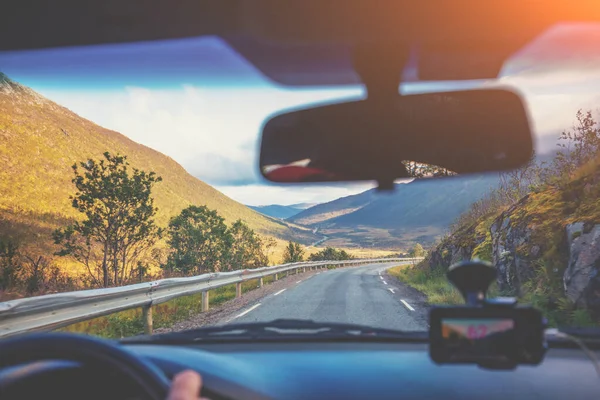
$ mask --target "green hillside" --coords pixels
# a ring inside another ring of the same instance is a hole
[[[230,223],[239,218],[261,234],[273,236],[283,240],[294,239],[307,244],[317,240],[308,229],[302,228],[262,215],[231,199],[189,174],[172,159],[152,149],[134,142],[121,134],[101,127],[83,118],[23,86],[12,81],[0,72],[0,236],[8,236],[49,255],[54,250],[50,240],[50,232],[56,227],[77,216],[69,201],[69,195],[73,194],[72,173],[71,167],[75,162],[100,158],[103,152],[118,153],[128,156],[132,167],[155,172],[164,179],[156,186],[154,195],[159,211],[156,222],[164,227],[170,218],[190,204],[203,205],[216,210]]]

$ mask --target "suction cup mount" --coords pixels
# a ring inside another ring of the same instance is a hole
[[[496,269],[488,262],[478,260],[476,261],[466,261],[454,264],[448,269],[447,276],[448,280],[460,291],[467,305],[474,306],[485,304],[487,292],[490,286],[497,277]]]

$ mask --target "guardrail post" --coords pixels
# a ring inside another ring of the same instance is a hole
[[[202,312],[205,312],[209,310],[209,291],[203,291],[202,294]]]
[[[278,276],[277,272],[274,276],[274,281],[277,281],[278,280]]]
[[[307,272],[306,271],[306,267],[303,267],[303,273]]]
[[[144,324],[145,334],[150,335],[153,333],[153,320],[152,309],[152,305],[148,305],[150,306],[145,306],[142,308],[143,312],[143,318]]]
[[[243,283],[240,282],[236,283],[236,298],[237,298],[241,297],[242,293],[242,284]]]
[[[264,284],[263,277],[260,277],[259,280],[259,287],[263,287]]]

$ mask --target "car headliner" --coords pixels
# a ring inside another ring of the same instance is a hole
[[[221,37],[272,81],[284,85],[341,85],[358,84],[360,80],[353,67],[353,53],[358,46],[370,48],[369,59],[384,64],[386,59],[399,53],[407,55],[404,81],[423,81],[489,79],[497,77],[506,59],[554,24],[565,21],[600,22],[600,4],[594,0],[569,1],[560,0],[298,0],[57,0],[50,2],[43,0],[4,0],[2,7],[4,20],[0,26],[0,51],[143,41],[214,35]],[[410,77],[405,76],[408,67],[418,71]]]

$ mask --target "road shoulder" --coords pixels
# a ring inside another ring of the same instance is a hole
[[[413,312],[409,310],[417,321],[425,326],[429,327],[429,311],[431,306],[428,302],[426,295],[404,283],[394,276],[388,273],[386,268],[382,275],[388,284],[394,291],[397,297],[407,302],[414,310]]]

